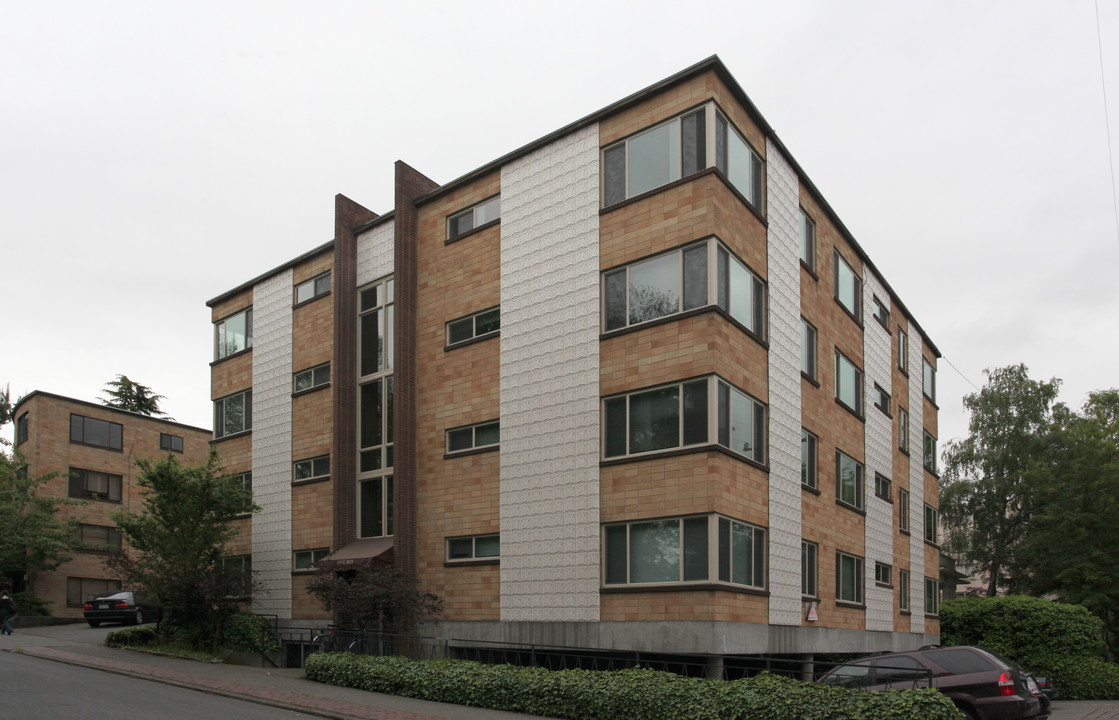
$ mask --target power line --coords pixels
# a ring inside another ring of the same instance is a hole
[[[942,355],[941,358],[964,380],[974,388],[977,392],[981,392],[981,388],[974,383],[957,368],[947,357]]]
[[[1119,242],[1119,194],[1116,187],[1116,177],[1110,130],[1110,123],[1107,99],[1107,89],[1105,77],[1105,68],[1102,50],[1102,41],[1099,18],[1098,0],[1095,0],[1095,9],[1097,29],[1097,39],[1100,64],[1100,74],[1104,109],[1105,119],[1105,126],[1108,148],[1108,155],[1113,192],[1112,196],[1116,227],[1116,237]]]

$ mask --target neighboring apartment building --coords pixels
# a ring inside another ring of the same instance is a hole
[[[337,195],[334,240],[209,301],[215,326],[215,444],[228,470],[250,472],[260,513],[242,521],[242,547],[268,592],[254,597],[254,610],[298,621],[325,616],[303,590],[312,567],[388,563],[412,571],[447,603],[442,617],[421,629],[443,637],[672,653],[808,653],[910,648],[937,639],[938,584],[935,368],[938,351],[726,69],[713,57],[442,186],[398,161],[393,209],[381,216]]]
[[[35,476],[55,473],[39,490],[45,496],[76,499],[89,502],[62,506],[56,517],[63,519],[78,518],[80,525],[70,559],[54,571],[33,573],[30,577],[6,578],[16,591],[30,588],[38,598],[50,602],[50,613],[56,617],[82,617],[82,604],[92,594],[121,589],[120,583],[103,565],[105,556],[126,546],[110,515],[119,511],[138,511],[142,509],[136,459],[157,459],[170,453],[184,464],[203,464],[209,456],[211,434],[208,430],[36,390],[20,400],[15,409],[15,447],[28,463],[28,472]]]

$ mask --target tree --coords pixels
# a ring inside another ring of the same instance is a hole
[[[10,398],[10,385],[6,385],[4,389],[0,391],[0,428],[13,420],[13,404]]]
[[[436,595],[419,589],[415,577],[397,568],[363,568],[340,575],[323,569],[307,584],[307,591],[319,600],[325,610],[337,613],[342,624],[364,630],[368,628],[382,629],[391,622],[403,627],[411,627],[419,617],[440,614],[443,608],[443,600]]]
[[[968,438],[947,445],[940,501],[940,515],[946,526],[948,549],[989,576],[987,596],[995,596],[999,581],[1007,582],[1012,592],[1030,558],[1021,557],[1020,551],[1035,504],[1034,491],[1040,479],[1050,476],[1046,450],[1052,422],[1052,408],[1061,380],[1037,381],[1030,379],[1026,366],[1019,364],[984,372],[988,379],[982,391],[964,396],[963,403],[970,413]]]
[[[9,442],[0,439],[0,573],[5,577],[19,577],[32,572],[53,570],[70,558],[68,552],[75,542],[78,522],[59,519],[56,515],[61,506],[83,504],[74,500],[41,496],[40,489],[54,474],[32,476],[28,473],[27,464],[18,450],[8,450]]]
[[[155,394],[151,388],[142,384],[134,382],[126,376],[118,374],[115,380],[106,383],[104,391],[108,397],[100,399],[104,405],[149,416],[158,417],[169,420],[174,420],[159,408],[159,401],[167,399],[163,396]]]
[[[142,493],[142,512],[118,512],[112,516],[130,547],[105,561],[127,586],[145,591],[160,603],[173,626],[196,629],[203,640],[213,640],[217,636],[218,621],[235,608],[234,597],[243,593],[241,579],[224,572],[222,566],[228,544],[238,532],[229,523],[236,517],[259,510],[252,502],[251,493],[236,476],[221,476],[216,453],[212,452],[206,464],[197,466],[181,465],[172,455],[156,462],[137,460],[140,471],[137,481]]]

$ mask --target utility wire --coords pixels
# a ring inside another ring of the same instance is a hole
[[[1100,63],[1100,73],[1105,119],[1105,128],[1108,146],[1108,157],[1111,174],[1113,209],[1115,217],[1117,242],[1119,240],[1119,194],[1116,187],[1116,176],[1110,130],[1110,123],[1107,99],[1107,89],[1105,77],[1105,69],[1102,48],[1102,41],[1099,18],[1099,1],[1095,0],[1095,9],[1097,29],[1097,38]]]
[[[947,357],[942,355],[941,358],[964,380],[974,388],[977,392],[981,392],[981,388],[974,383],[957,368]]]

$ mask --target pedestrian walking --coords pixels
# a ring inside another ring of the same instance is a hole
[[[13,634],[13,629],[9,620],[18,614],[18,609],[15,602],[5,589],[0,596],[0,628],[2,628],[2,633],[9,635]]]

